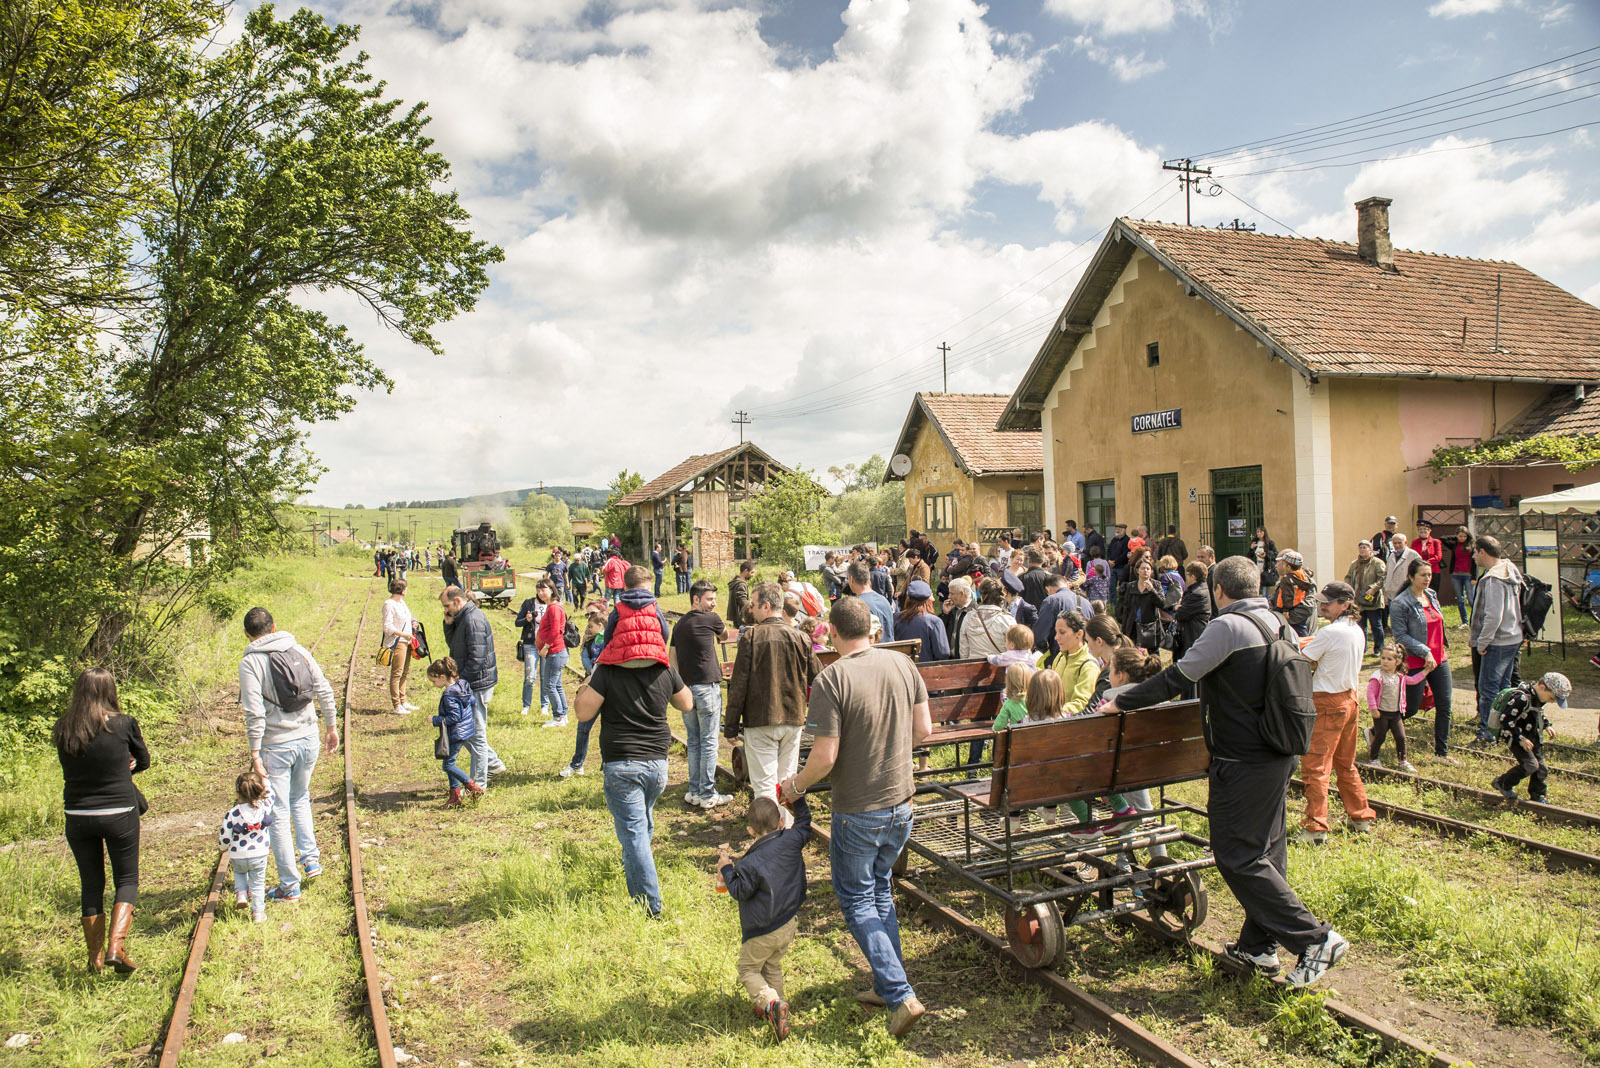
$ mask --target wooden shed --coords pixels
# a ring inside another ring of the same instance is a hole
[[[668,556],[679,541],[688,541],[697,567],[712,570],[730,570],[735,559],[752,555],[754,542],[761,532],[753,530],[742,505],[775,474],[791,471],[750,441],[717,453],[692,456],[618,501],[618,506],[632,508],[638,520],[642,545],[646,552],[658,541]]]

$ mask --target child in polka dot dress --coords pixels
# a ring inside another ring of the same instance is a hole
[[[273,823],[272,797],[262,776],[252,768],[239,775],[236,781],[237,804],[230,809],[223,819],[219,833],[219,846],[230,859],[233,868],[237,908],[250,907],[253,921],[259,923],[265,920],[265,880],[270,841],[267,829]]]

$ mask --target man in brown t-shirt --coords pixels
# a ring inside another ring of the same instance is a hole
[[[871,611],[859,598],[845,597],[836,602],[829,617],[840,659],[823,670],[812,685],[807,722],[814,739],[805,767],[781,783],[781,797],[789,801],[825,777],[832,779],[830,853],[833,885],[848,927],[872,967],[874,995],[861,1000],[891,1008],[890,1032],[898,1038],[911,1030],[924,1011],[906,977],[893,898],[891,869],[910,837],[912,825],[913,747],[933,733],[927,691],[914,663],[907,657],[870,646]]]

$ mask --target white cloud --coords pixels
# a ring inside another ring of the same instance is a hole
[[[1439,0],[1428,9],[1429,16],[1453,18],[1494,12],[1509,4],[1510,0]]]
[[[1059,232],[1069,232],[1082,220],[1098,225],[1127,210],[1159,181],[1161,157],[1155,150],[1141,146],[1117,127],[1099,122],[1083,122],[1067,128],[1039,131],[1014,138],[994,136],[985,139],[983,157],[990,175],[1013,184],[1039,186],[1039,198],[1057,208],[1056,225]]]
[[[1198,0],[1045,0],[1045,9],[1052,14],[1079,23],[1097,28],[1101,32],[1113,35],[1166,29],[1172,24],[1180,9],[1195,10],[1205,6]]]
[[[1165,69],[1166,63],[1162,59],[1148,60],[1143,49],[1131,56],[1111,49],[1099,44],[1089,35],[1080,35],[1073,40],[1074,50],[1082,53],[1093,62],[1105,66],[1122,82],[1131,82]]]
[[[1545,212],[1562,202],[1568,186],[1564,175],[1540,163],[1541,154],[1500,148],[1453,136],[1438,140],[1408,155],[1363,166],[1344,188],[1345,205],[1373,195],[1392,198],[1391,225],[1396,246],[1422,251],[1463,253],[1463,239]],[[1310,219],[1301,231],[1352,241],[1354,232],[1354,209],[1346,208]]]

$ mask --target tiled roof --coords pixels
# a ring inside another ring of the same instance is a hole
[[[1600,380],[1600,310],[1514,263],[1396,250],[1394,272],[1361,260],[1353,243],[1128,220],[1127,225],[1223,303],[1247,317],[1316,374]],[[1498,302],[1499,340],[1496,352],[1497,282],[1502,286]]]
[[[671,469],[628,494],[615,503],[620,507],[629,507],[655,500],[686,485],[707,471],[720,465],[747,450],[757,455],[769,465],[787,472],[789,468],[773,459],[750,441],[719,452],[689,457]]]
[[[1381,376],[1600,383],[1600,310],[1514,263],[1396,250],[1394,272],[1362,260],[1353,243],[1117,219],[997,422],[1006,429],[1035,428],[1048,394],[1135,251],[1141,249],[1304,376]]]
[[[1555,387],[1548,396],[1511,421],[1496,437],[1502,439],[1522,439],[1548,434],[1600,435],[1600,389],[1587,389],[1583,398],[1579,399],[1571,385]]]
[[[958,394],[918,392],[900,436],[896,451],[906,453],[912,448],[917,428],[924,417],[932,424],[954,456],[959,467],[970,475],[1043,472],[1042,436],[1038,430],[998,431],[994,425],[1007,404],[1008,394]]]

